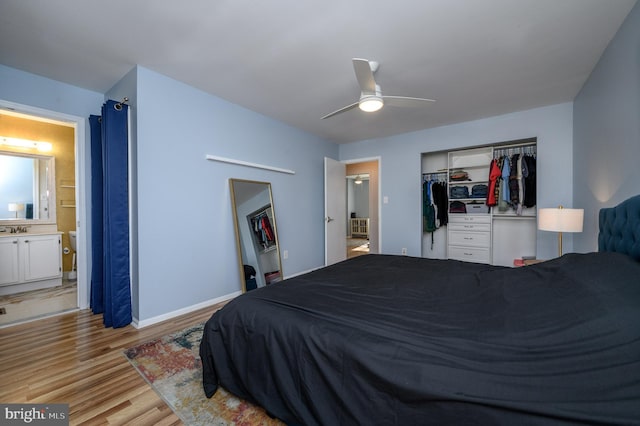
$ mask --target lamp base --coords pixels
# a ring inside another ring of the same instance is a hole
[[[562,232],[559,232],[558,235],[558,257],[561,257],[563,253],[562,242]]]

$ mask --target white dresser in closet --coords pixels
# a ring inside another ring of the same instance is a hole
[[[490,211],[486,207],[484,197],[473,197],[472,189],[476,185],[488,185],[490,163],[493,157],[493,149],[490,147],[448,152],[449,192],[455,187],[465,186],[468,190],[468,198],[449,198],[450,205],[454,202],[466,204],[466,213],[449,213],[449,220],[447,237],[448,243],[447,250],[448,258],[453,259],[481,263],[492,263],[492,221]],[[468,179],[454,181],[450,177],[460,171],[464,171],[468,175]]]
[[[449,218],[448,231],[448,258],[451,259],[482,263],[491,263],[491,217],[487,214],[451,214]]]

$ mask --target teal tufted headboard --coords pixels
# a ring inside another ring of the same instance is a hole
[[[599,213],[599,225],[598,248],[599,252],[618,252],[627,254],[636,260],[640,261],[640,194],[626,200],[614,207],[601,209]]]

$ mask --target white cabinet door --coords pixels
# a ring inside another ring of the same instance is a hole
[[[0,239],[0,286],[5,285],[11,285],[19,282],[18,246],[18,238],[4,237]]]
[[[24,238],[22,246],[23,250],[24,270],[24,281],[30,281],[61,277],[62,273],[60,235],[43,235],[41,236],[31,236]]]

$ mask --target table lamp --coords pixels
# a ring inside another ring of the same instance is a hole
[[[562,232],[582,232],[583,228],[583,223],[584,209],[566,209],[561,206],[557,208],[543,208],[538,210],[538,230],[553,231],[558,232],[558,257],[562,256]]]
[[[8,206],[8,211],[13,212],[15,212],[15,217],[17,220],[18,216],[18,212],[24,210],[25,205],[20,203],[9,203]]]

